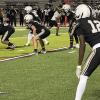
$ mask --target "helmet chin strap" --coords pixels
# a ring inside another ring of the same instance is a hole
[[[83,15],[83,14],[82,12],[81,19]]]

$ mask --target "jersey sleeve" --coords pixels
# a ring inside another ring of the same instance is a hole
[[[82,26],[83,25],[79,24],[76,29],[75,32],[78,36],[83,35],[84,35],[84,30],[83,32]]]

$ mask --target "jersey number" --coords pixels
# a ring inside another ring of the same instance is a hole
[[[88,19],[88,23],[91,25],[92,29],[92,33],[95,33],[100,32],[100,22],[96,20],[93,21],[89,20]]]

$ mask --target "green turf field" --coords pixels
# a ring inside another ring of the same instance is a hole
[[[0,94],[0,100],[74,100],[74,99],[76,88],[78,81],[75,75],[75,68],[77,64],[77,58],[78,52],[77,48],[72,50],[68,50],[56,52],[49,53],[42,55],[43,54],[37,55],[39,56],[34,55],[30,57],[20,59],[9,61],[4,62],[0,62],[0,91],[5,92]],[[23,28],[23,30],[19,29],[21,28],[16,28],[16,33],[12,36],[11,41],[15,43],[17,45],[21,47],[14,50],[6,50],[4,45],[0,44],[0,59],[2,59],[23,54],[32,52],[33,50],[32,46],[28,47],[23,47],[26,41],[27,32],[28,31]],[[98,68],[93,74],[89,80],[86,91],[84,95],[83,100],[100,100],[100,69]],[[47,47],[46,45],[47,50],[48,50],[61,47],[68,47],[69,42],[69,38],[67,33],[67,29],[63,28],[62,27],[60,31],[61,35],[59,37],[55,36],[55,29],[50,30],[52,33],[48,39],[50,43]],[[90,50],[91,49],[87,47],[85,57],[86,57]]]
[[[17,46],[19,47],[14,50],[9,50],[5,49],[6,47],[6,46],[0,43],[0,59],[7,58],[13,56],[21,55],[22,54],[34,52],[33,51],[32,43],[30,47],[23,47],[25,44],[27,40],[27,36],[28,30],[24,28],[18,28],[20,27],[16,28],[16,32],[15,32],[10,40],[12,42]],[[51,34],[52,33],[48,38],[48,39],[50,43],[50,45],[46,46],[47,50],[54,49],[54,48],[67,47],[69,43],[69,39],[68,36],[69,38],[67,31],[67,29],[63,28],[60,29],[60,35],[62,36],[55,36],[55,28],[51,30]],[[39,48],[40,50],[40,45]]]

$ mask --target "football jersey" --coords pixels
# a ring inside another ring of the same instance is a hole
[[[46,27],[41,25],[42,24],[36,21],[31,21],[28,25],[28,26],[31,30],[31,26],[34,25],[36,29],[36,33],[39,34],[43,28],[45,31],[47,28]]]
[[[56,18],[62,15],[57,11],[56,10],[52,18],[50,19],[56,21]]]
[[[40,22],[41,22],[41,21],[38,15],[34,14],[37,12],[32,12],[34,13],[28,13],[33,16],[33,20]]]
[[[48,16],[50,11],[50,9],[44,9],[44,12],[45,16]]]
[[[0,35],[2,35],[2,31],[4,26],[3,24],[0,24]]]
[[[65,13],[67,17],[68,22],[76,20],[75,19],[75,14],[71,11],[67,11],[69,12]]]
[[[78,25],[76,29],[75,28],[75,33],[79,35],[83,35],[85,39],[85,40],[92,48],[95,44],[100,43],[100,21],[96,20],[98,19],[88,18],[83,18],[78,21]]]

